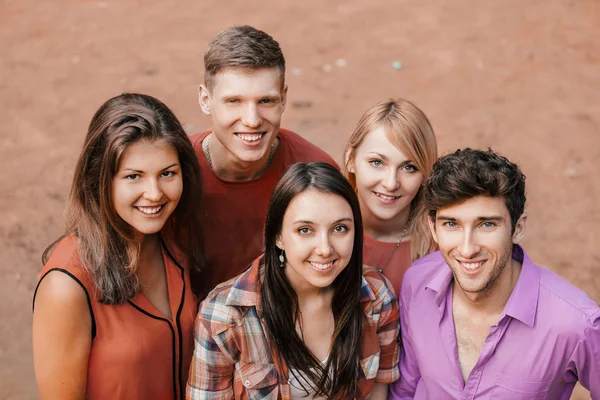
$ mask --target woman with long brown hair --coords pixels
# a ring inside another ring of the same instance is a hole
[[[360,399],[383,400],[387,398],[387,385],[398,378],[398,324],[397,301],[380,272],[362,265],[363,230],[359,204],[354,190],[340,172],[327,163],[297,163],[289,168],[273,190],[265,227],[265,254],[256,259],[248,270],[235,278],[218,286],[201,304],[195,327],[195,349],[187,389],[187,397],[191,399]],[[233,250],[244,243],[232,243]]]
[[[93,116],[76,168],[66,212],[66,234],[47,249],[43,256],[44,266],[34,295],[33,336],[34,364],[41,399],[147,399],[182,398],[193,349],[192,332],[197,303],[190,286],[189,271],[202,265],[197,212],[200,195],[200,172],[194,151],[181,125],[168,107],[154,97],[138,94],[123,94],[105,102]]]
[[[426,115],[412,102],[401,99],[391,99],[379,103],[367,110],[359,121],[346,146],[344,172],[356,191],[359,198],[365,231],[364,262],[378,269],[390,280],[396,292],[399,293],[403,275],[411,262],[436,250],[436,246],[427,226],[426,214],[422,198],[422,185],[437,158],[437,146],[434,131]]]

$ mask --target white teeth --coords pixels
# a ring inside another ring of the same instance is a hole
[[[161,210],[162,206],[160,204],[159,206],[147,207],[141,206],[137,206],[136,208],[143,213],[149,215],[155,214],[159,212]]]
[[[320,270],[325,270],[329,268],[333,265],[334,262],[333,261],[325,264],[313,262],[310,262],[311,265]]]
[[[484,263],[484,261],[479,261],[481,262],[468,262],[470,263],[465,262],[461,262],[462,265],[467,269],[471,270],[475,270],[482,266]]]
[[[389,196],[385,195],[375,192],[376,195],[381,198],[385,200],[392,200],[397,199],[401,196]]]
[[[255,141],[259,140],[262,136],[262,134],[238,134],[240,133],[236,134],[242,139],[246,141]]]

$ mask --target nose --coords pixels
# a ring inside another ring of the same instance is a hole
[[[243,112],[242,118],[242,122],[244,126],[255,129],[259,127],[262,123],[262,119],[259,112],[258,108],[256,104],[250,103],[245,108]]]
[[[162,199],[163,196],[163,192],[157,179],[150,179],[145,189],[144,196],[146,199],[150,201],[157,202]]]
[[[460,244],[459,249],[461,256],[468,259],[476,256],[480,251],[480,247],[477,240],[475,233],[472,231],[465,231],[462,238],[462,242]]]
[[[398,177],[397,171],[393,168],[389,168],[387,172],[387,174],[384,178],[382,182],[382,186],[387,190],[391,192],[396,190],[399,188],[400,184]]]
[[[329,237],[329,233],[323,233],[323,234],[319,236],[317,246],[315,250],[315,252],[318,256],[323,257],[325,258],[330,256],[333,252],[333,248]]]

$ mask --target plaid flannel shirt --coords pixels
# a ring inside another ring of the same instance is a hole
[[[235,278],[216,287],[202,303],[195,324],[195,348],[186,391],[186,398],[193,400],[226,400],[290,399],[290,385],[283,377],[288,376],[287,366],[279,364],[277,357],[267,338],[262,313],[259,280],[260,259],[256,259],[247,271]],[[399,354],[398,340],[399,326],[397,300],[389,282],[374,268],[364,266],[360,302],[366,317],[363,327],[360,363],[364,376],[360,378],[358,400],[366,399],[375,383],[390,384],[399,378],[398,360]]]

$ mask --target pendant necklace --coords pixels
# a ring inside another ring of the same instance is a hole
[[[408,225],[400,234],[400,236],[397,241],[396,244],[389,254],[384,262],[379,264],[375,266],[377,270],[382,274],[384,269],[392,258],[396,251],[399,247],[402,240],[408,233]],[[372,260],[374,260],[374,258],[369,250],[368,246],[365,242],[365,248],[367,252],[367,253]],[[409,223],[406,224],[409,225]]]

